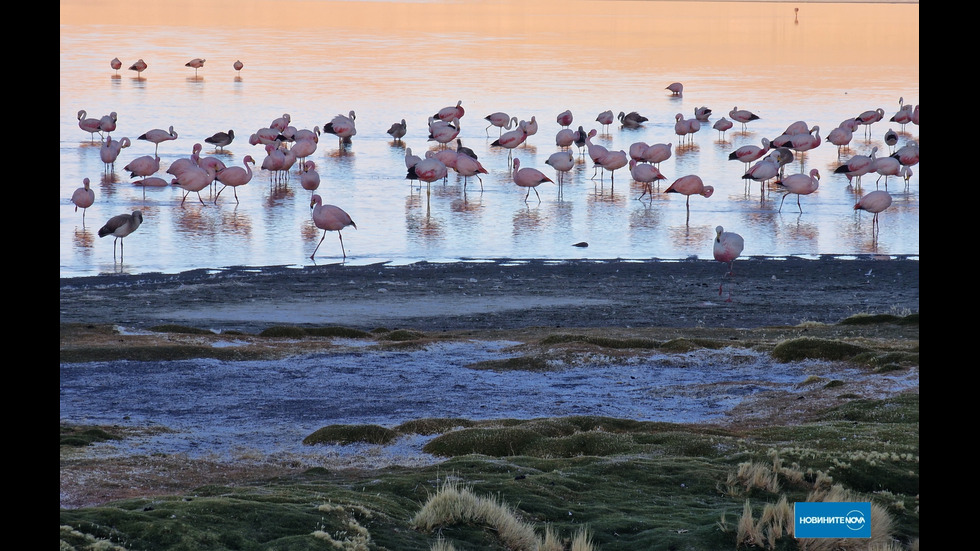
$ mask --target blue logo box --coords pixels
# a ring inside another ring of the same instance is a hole
[[[794,526],[796,538],[871,538],[871,502],[795,502],[794,507]]]

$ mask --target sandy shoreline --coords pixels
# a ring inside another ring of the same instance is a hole
[[[368,330],[379,327],[440,331],[534,327],[693,327],[752,328],[813,322],[834,323],[857,313],[905,314],[919,310],[919,259],[878,257],[801,259],[801,257],[738,259],[733,280],[725,280],[725,292],[718,296],[726,266],[711,260],[669,261],[505,261],[353,266],[331,265],[296,268],[235,268],[219,271],[199,270],[177,274],[112,275],[60,279],[60,322],[110,323],[137,328],[173,323],[224,331],[258,332],[273,325],[344,326]],[[733,300],[726,303],[730,283]]]

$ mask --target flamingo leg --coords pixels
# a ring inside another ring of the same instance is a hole
[[[320,245],[324,239],[326,234],[326,230],[324,230],[324,232],[321,238],[321,239],[311,255],[310,259],[314,259],[315,254],[317,251]]]

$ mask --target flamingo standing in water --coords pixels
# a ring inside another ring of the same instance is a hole
[[[423,181],[427,183],[427,193],[430,192],[429,184],[438,180],[446,178],[448,171],[448,167],[438,158],[429,151],[424,158],[408,168],[406,179]]]
[[[724,133],[733,127],[734,123],[725,117],[723,117],[717,121],[713,124],[712,128],[718,130],[719,134],[719,139],[724,139]]]
[[[810,170],[808,174],[793,174],[776,182],[776,184],[784,187],[786,191],[780,203],[779,212],[787,195],[792,194],[797,194],[798,205],[801,215],[803,211],[800,202],[800,197],[815,192],[819,186],[820,175],[818,170],[815,168]]]
[[[353,136],[356,135],[355,120],[356,118],[355,113],[352,109],[347,116],[338,114],[328,123],[323,126],[323,132],[337,135],[341,146],[345,143],[350,143]]]
[[[665,89],[671,91],[671,96],[681,96],[683,91],[683,84],[679,82],[675,82],[668,85]]]
[[[129,67],[129,70],[137,71],[138,76],[137,79],[141,78],[141,73],[147,69],[147,65],[141,57],[134,63]]]
[[[100,118],[99,127],[100,134],[103,133],[107,135],[116,129],[117,117],[117,113],[113,111],[113,112]]]
[[[502,135],[502,132],[505,128],[509,130],[512,126],[518,124],[518,120],[517,117],[511,117],[507,114],[503,112],[495,112],[483,118],[490,123],[486,128],[487,136],[489,136],[488,131],[490,127],[495,126],[499,128],[498,136]]]
[[[511,161],[513,149],[517,147],[526,140],[527,136],[525,125],[518,125],[518,128],[515,129],[502,134],[499,138],[491,143],[491,146],[500,146],[508,149],[508,161]]]
[[[612,110],[607,110],[598,114],[596,121],[602,125],[604,133],[608,133],[608,129],[609,125],[615,121],[615,116]]]
[[[648,118],[639,114],[638,112],[634,111],[627,113],[621,111],[617,118],[625,128],[637,128],[649,120]]]
[[[654,165],[659,169],[660,163],[668,159],[672,156],[672,143],[657,143],[649,146],[644,152],[642,160]]]
[[[300,180],[301,187],[306,190],[313,192],[320,186],[320,176],[316,169],[315,161],[307,160],[304,164],[304,169],[301,175]]]
[[[78,124],[79,128],[90,133],[90,137],[91,143],[94,143],[94,133],[99,132],[101,137],[100,126],[101,120],[99,119],[86,117],[87,113],[85,110],[80,110],[77,114]]]
[[[520,160],[517,158],[513,158],[513,180],[517,186],[529,188],[525,198],[526,203],[531,190],[534,190],[540,203],[540,196],[536,189],[538,185],[544,182],[555,182],[538,170],[530,167],[520,168]]]
[[[865,133],[865,138],[870,138],[871,129],[871,125],[883,119],[884,115],[884,111],[881,107],[874,110],[868,110],[863,112],[854,119],[860,125],[866,126]]]
[[[430,126],[430,133],[428,137],[428,141],[435,141],[443,146],[457,138],[460,132],[459,119],[454,117],[450,122]]]
[[[679,193],[686,196],[686,207],[688,220],[690,215],[689,207],[689,203],[691,195],[700,195],[707,198],[713,194],[714,188],[709,185],[705,185],[700,177],[692,174],[683,176],[675,180],[663,193]]]
[[[652,182],[666,179],[666,177],[655,167],[652,164],[645,162],[640,163],[633,159],[629,163],[631,175],[635,181],[643,184],[643,191],[637,199],[642,199],[643,196],[649,193],[652,200]]]
[[[556,121],[561,127],[566,128],[572,124],[573,120],[573,115],[570,110],[566,110],[556,116]]]
[[[873,213],[873,224],[872,228],[873,234],[876,233],[876,229],[880,231],[879,214],[886,209],[892,204],[892,197],[887,191],[881,190],[876,190],[865,195],[860,198],[853,208],[855,210],[862,210]]]
[[[605,170],[610,172],[611,177],[611,181],[614,185],[614,171],[627,165],[630,160],[628,154],[622,150],[618,151],[610,151],[600,159],[598,163]]]
[[[124,170],[130,173],[132,178],[139,177],[144,177],[149,176],[160,170],[160,159],[157,155],[153,157],[146,155],[135,159],[125,166]]]
[[[456,119],[461,119],[465,113],[465,109],[461,106],[462,102],[460,99],[455,106],[451,106],[440,109],[434,116],[436,118],[445,122],[450,122]],[[460,123],[456,120],[456,126]]]
[[[94,204],[95,198],[94,192],[90,187],[90,182],[89,178],[84,178],[82,187],[76,189],[72,194],[71,201],[75,206],[76,213],[79,207],[83,209],[83,227],[87,208]]]
[[[457,152],[453,167],[456,172],[464,177],[464,191],[466,187],[468,177],[472,176],[476,176],[480,182],[482,192],[483,188],[482,179],[479,174],[488,174],[487,169],[475,158],[466,154]]]
[[[853,138],[853,129],[848,126],[842,125],[835,128],[826,136],[825,140],[830,143],[838,147],[838,157],[840,157],[842,148],[847,147]]]
[[[177,139],[178,135],[174,130],[174,127],[171,125],[168,130],[156,129],[152,129],[141,135],[136,139],[148,141],[155,144],[155,154],[158,153],[158,148],[160,143]]]
[[[204,139],[205,142],[214,145],[216,150],[224,150],[224,147],[232,143],[235,137],[234,130],[230,129],[226,132],[218,132],[209,137]]]
[[[861,177],[869,172],[873,171],[874,165],[876,159],[875,155],[878,149],[875,145],[868,156],[860,155],[856,155],[852,157],[845,163],[837,167],[834,171],[837,174],[845,174],[849,181],[853,178],[857,178],[857,187],[860,187]]]
[[[904,98],[900,96],[899,101],[900,109],[889,120],[901,125],[902,132],[905,132],[905,125],[912,121],[912,115],[915,107],[911,104],[904,104]]]
[[[586,143],[588,150],[589,157],[593,162],[595,168],[592,179],[596,176],[601,165],[601,160],[609,152],[607,148],[601,145],[592,143],[591,139],[597,134],[596,128],[589,131],[586,137]]]
[[[339,207],[329,204],[323,204],[320,195],[314,194],[311,199],[312,217],[314,223],[317,228],[324,230],[323,235],[309,258],[314,259],[316,253],[320,245],[325,238],[327,231],[337,231],[342,249],[343,259],[346,260],[346,254],[343,243],[342,236],[342,230],[348,226],[358,228],[348,213]]]
[[[563,183],[566,174],[571,171],[574,166],[575,162],[573,154],[567,150],[552,153],[545,162],[545,163],[556,170],[559,188]]]
[[[725,232],[723,226],[716,226],[716,235],[713,245],[713,255],[716,261],[727,263],[729,271],[722,277],[733,277],[733,261],[738,258],[744,249],[744,240],[742,236],[733,232]],[[719,286],[719,297],[723,292],[723,281]],[[732,302],[731,289],[728,298],[726,302]]]
[[[240,76],[240,72],[244,65],[240,60],[236,60],[233,65],[234,70],[235,69],[239,76]]]
[[[110,62],[110,67],[115,70],[117,75],[118,75],[118,71],[122,66],[122,62],[116,57],[117,58],[113,58]]]
[[[699,122],[707,122],[712,114],[712,110],[705,106],[695,108],[695,119]]]
[[[741,110],[736,106],[729,112],[729,116],[734,121],[740,123],[742,126],[742,131],[745,132],[747,123],[758,119],[759,121],[760,117],[752,112],[747,110]]]
[[[100,238],[109,235],[114,236],[114,261],[116,256],[116,242],[119,242],[120,254],[120,259],[122,259],[123,253],[123,238],[134,232],[141,224],[143,220],[142,212],[138,210],[128,214],[124,214],[115,216],[109,219],[104,226],[99,229],[98,234]]]
[[[199,68],[203,67],[206,60],[202,58],[195,58],[185,64],[186,67],[191,67],[195,69],[195,77],[197,77],[198,71]]]
[[[215,180],[216,172],[213,166],[209,166],[205,168],[200,166],[195,166],[187,169],[174,178],[171,183],[180,187],[186,191],[180,204],[183,205],[189,193],[193,192],[197,193],[201,204],[205,204],[199,192],[208,187]]]
[[[738,148],[729,155],[728,159],[741,161],[746,167],[746,172],[750,163],[763,157],[770,149],[770,141],[766,138],[762,138],[761,142],[763,146],[747,145]]]
[[[387,131],[387,132],[396,142],[400,142],[402,137],[406,136],[407,130],[407,124],[405,119],[401,119],[400,122],[393,123]]]
[[[247,184],[251,180],[253,173],[249,164],[255,165],[255,161],[251,155],[246,155],[243,160],[244,168],[236,166],[223,168],[215,173],[215,179],[224,185],[215,195],[214,204],[216,204],[221,192],[227,187],[232,187],[236,202],[239,203],[237,195],[237,187]]]
[[[175,177],[192,166],[198,166],[200,161],[200,153],[202,149],[202,145],[199,143],[195,143],[192,148],[192,154],[187,158],[180,158],[171,163],[169,167],[167,168],[166,173],[170,174]]]
[[[124,137],[119,140],[113,140],[109,135],[100,149],[100,158],[105,164],[106,172],[109,172],[114,166],[114,164],[120,153],[121,149],[129,147],[131,143],[128,137]]]

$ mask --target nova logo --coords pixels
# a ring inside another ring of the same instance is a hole
[[[870,538],[870,502],[797,502],[794,507],[795,538]]]

